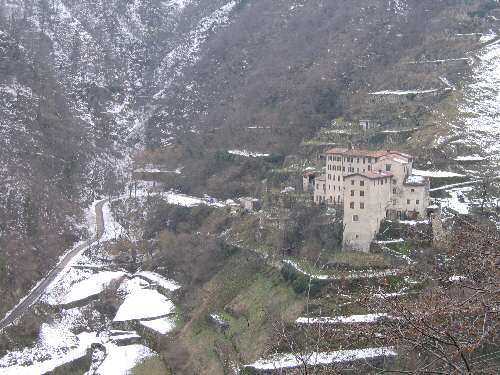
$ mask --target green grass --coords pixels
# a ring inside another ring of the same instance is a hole
[[[203,289],[205,303],[190,314],[193,318],[182,331],[183,341],[190,353],[195,368],[206,373],[224,373],[223,368],[228,366],[228,363],[222,363],[220,359],[250,361],[258,358],[271,340],[273,332],[272,326],[273,316],[277,319],[282,316],[286,319],[294,320],[301,313],[304,302],[302,297],[295,294],[292,289],[282,278],[279,272],[254,259],[245,252],[241,251],[230,258],[221,270]],[[208,314],[215,312],[224,317],[230,327],[223,333],[218,331],[207,319]]]
[[[172,373],[169,370],[160,358],[160,357],[156,356],[152,357],[146,359],[134,367],[131,371],[131,375],[168,375]]]

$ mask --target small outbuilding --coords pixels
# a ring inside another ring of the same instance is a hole
[[[240,203],[240,205],[244,210],[252,212],[252,211],[256,211],[260,210],[261,206],[261,202],[259,199],[250,197],[243,197],[239,199]]]

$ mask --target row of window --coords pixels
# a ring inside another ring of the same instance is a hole
[[[367,157],[351,157],[347,156],[349,157],[343,157],[343,161],[352,163],[354,162],[358,163],[362,162],[363,164],[376,162],[377,158]],[[335,161],[340,162],[342,161],[342,157],[336,156],[331,156],[332,155],[328,156],[328,161]]]
[[[407,205],[410,205],[411,204],[411,200],[409,199],[407,199]],[[418,205],[420,204],[420,200],[415,200],[415,204]],[[396,206],[397,202],[395,199],[392,202],[394,206],[395,204]]]
[[[360,190],[359,193],[360,193],[359,195],[363,197],[364,195],[365,197],[365,192],[364,190]],[[351,190],[350,194],[352,195],[350,196],[355,196],[355,190]]]
[[[360,186],[365,186],[365,181],[361,180],[360,182]],[[355,185],[355,180],[351,180],[351,185]]]
[[[359,208],[362,209],[366,208],[365,207],[364,202],[360,202],[359,204]],[[353,209],[355,208],[355,202],[350,202],[350,208]]]

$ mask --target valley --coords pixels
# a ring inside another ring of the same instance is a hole
[[[500,6],[497,0],[459,1],[405,0],[301,1],[101,0],[73,2],[66,0],[0,1],[0,131],[2,135],[0,181],[0,374],[54,375],[259,374],[492,373],[498,371],[499,214]],[[330,188],[332,170],[341,183]]]

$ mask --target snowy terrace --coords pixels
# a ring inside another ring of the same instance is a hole
[[[375,314],[353,315],[348,316],[326,317],[300,317],[296,320],[296,324],[302,325],[317,324],[335,325],[344,324],[353,324],[372,323],[376,323],[384,320],[395,319],[386,313],[373,313]]]
[[[397,354],[392,347],[380,347],[378,348],[369,348],[353,350],[342,350],[330,352],[294,353],[277,354],[266,359],[262,359],[246,366],[245,367],[263,371],[269,371],[294,368],[299,367],[306,363],[310,366],[324,366],[333,365],[337,363],[346,363],[364,360],[368,360],[383,357],[395,357]]]
[[[228,153],[234,155],[244,157],[256,158],[269,157],[270,155],[271,154],[263,153],[253,152],[245,150],[228,150]]]

